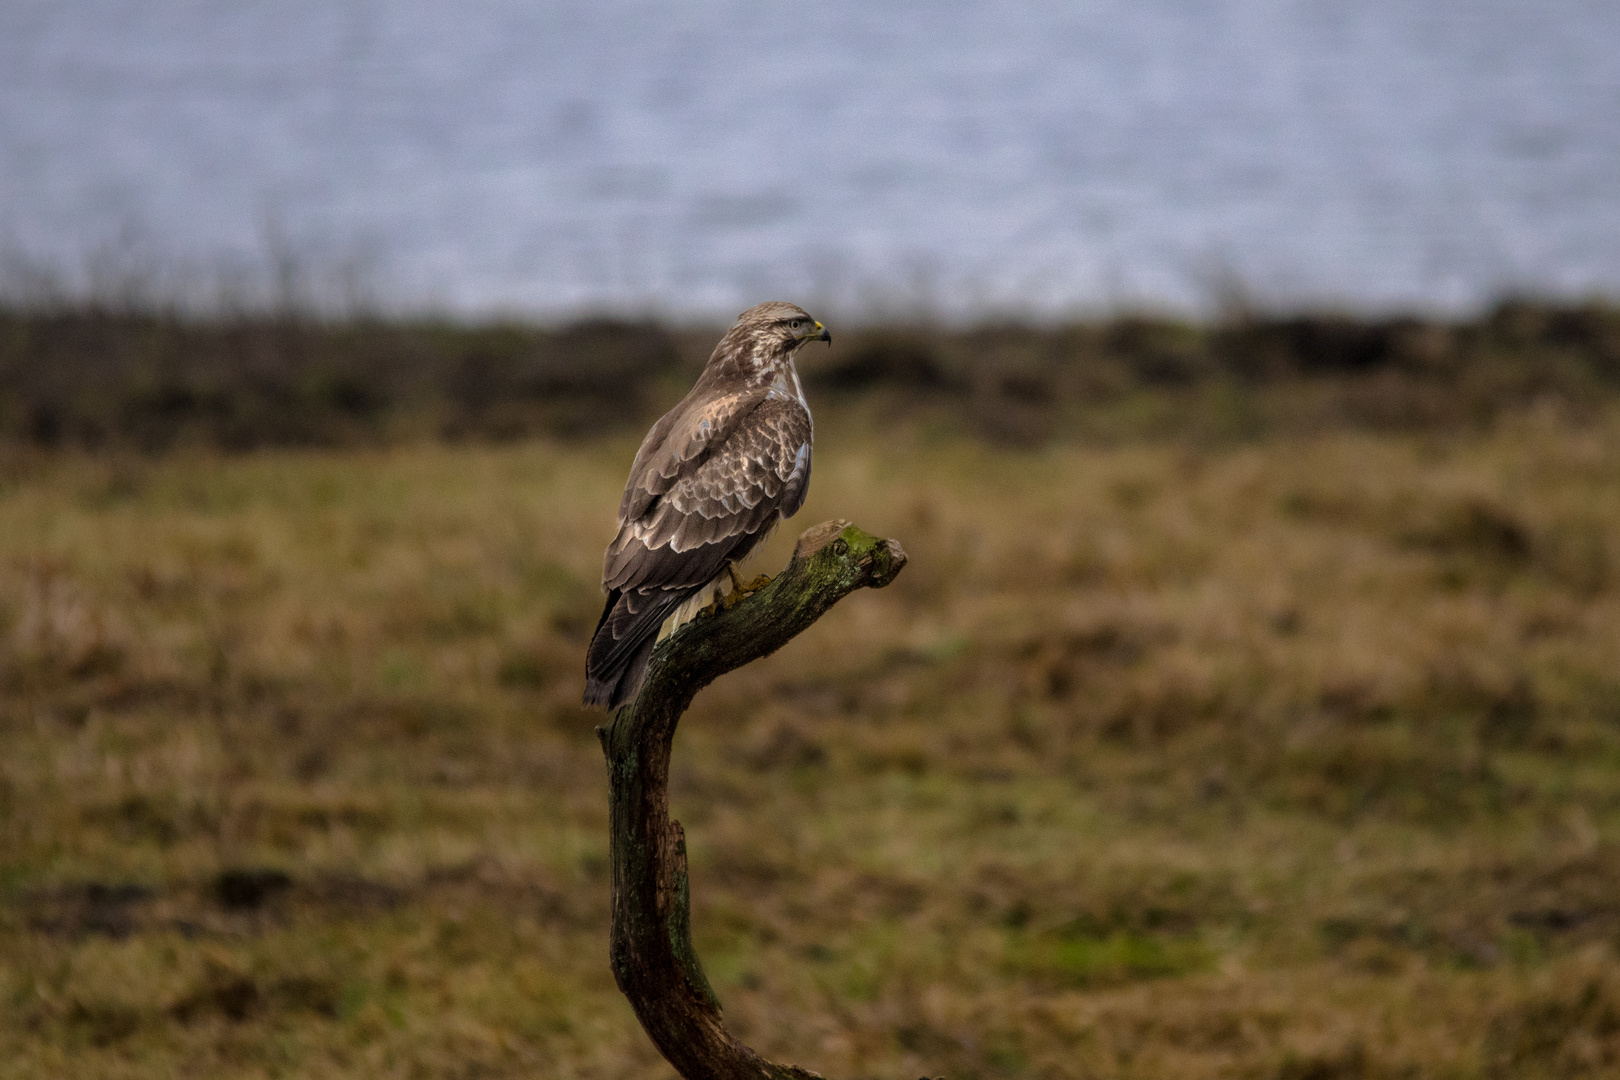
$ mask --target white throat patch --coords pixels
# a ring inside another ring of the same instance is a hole
[[[777,368],[768,392],[768,397],[784,400],[793,400],[807,407],[799,378],[792,361],[789,360]]]

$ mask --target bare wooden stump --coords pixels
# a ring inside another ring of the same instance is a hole
[[[620,710],[608,726],[597,729],[609,765],[612,878],[611,962],[616,981],[660,1053],[688,1080],[820,1078],[800,1067],[770,1063],[731,1036],[721,1020],[721,1006],[703,971],[690,940],[689,890],[684,835],[680,823],[669,820],[667,794],[670,754],[677,723],[699,690],[725,673],[774,652],[812,624],[835,603],[858,588],[887,586],[905,565],[907,557],[897,541],[877,539],[845,521],[835,519],[803,532],[788,567],[772,581],[680,629],[656,648],[637,696]]]

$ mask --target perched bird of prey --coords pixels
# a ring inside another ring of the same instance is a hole
[[[828,330],[796,304],[767,301],[744,312],[721,339],[692,390],[648,431],[634,460],[619,509],[617,535],[605,551],[602,585],[607,601],[587,653],[585,705],[616,709],[635,694],[665,621],[677,626],[736,583],[734,566],[804,502],[811,471],[812,420],[794,364],[794,353],[810,340],[831,341]]]

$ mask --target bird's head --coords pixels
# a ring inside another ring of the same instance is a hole
[[[822,324],[797,305],[780,301],[771,301],[754,306],[740,315],[726,335],[727,339],[749,342],[753,354],[763,359],[789,355],[809,341],[831,341],[830,333]]]

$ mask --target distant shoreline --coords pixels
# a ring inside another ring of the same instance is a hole
[[[1483,423],[1534,402],[1554,401],[1577,411],[1620,395],[1620,300],[1569,303],[1507,298],[1477,317],[1455,320],[1416,316],[1362,317],[1324,312],[1248,315],[1203,322],[1136,314],[1058,325],[1005,323],[956,329],[905,323],[835,329],[836,349],[806,351],[800,364],[819,415],[889,423],[910,418],[999,442],[1030,446],[1060,438],[1244,438],[1324,426],[1426,429]],[[0,446],[162,452],[183,446],[238,451],[275,446],[355,446],[430,439],[582,438],[636,431],[683,392],[720,331],[646,321],[595,320],[555,327],[515,322],[476,324],[421,318],[327,318],[291,313],[206,317],[86,304],[45,307],[0,306]]]

